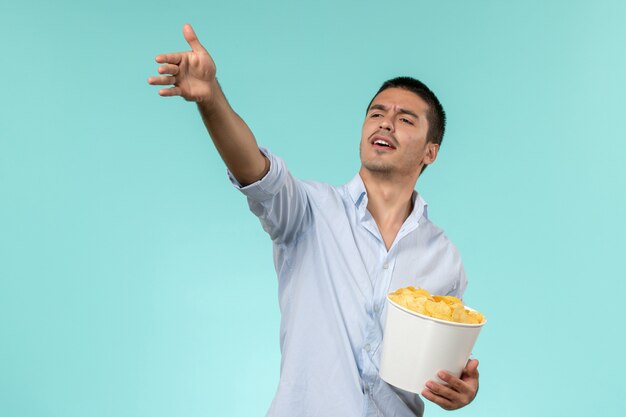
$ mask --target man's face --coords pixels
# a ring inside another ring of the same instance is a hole
[[[425,164],[434,162],[440,145],[426,142],[429,125],[426,115],[428,108],[426,102],[413,92],[399,88],[390,88],[383,91],[374,98],[363,123],[360,150],[362,169],[375,173],[390,175],[408,175],[417,177]]]

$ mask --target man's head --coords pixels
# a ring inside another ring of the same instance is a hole
[[[430,89],[418,80],[408,77],[399,77],[387,81],[382,85],[368,106],[363,128],[361,148],[361,157],[364,168],[379,172],[391,171],[395,163],[395,168],[410,167],[410,163],[421,166],[419,173],[435,159],[444,134],[445,126],[445,113],[438,99]],[[390,146],[375,146],[376,138],[388,136]],[[399,155],[393,155],[396,150],[401,151]],[[399,157],[404,158],[404,162],[400,162]],[[413,153],[406,156],[407,151]]]
[[[399,88],[407,90],[419,96],[428,106],[428,110],[426,116],[429,123],[429,128],[427,136],[428,142],[441,145],[445,130],[446,118],[445,112],[440,102],[434,93],[424,84],[420,81],[411,77],[398,77],[384,82],[370,102],[366,110],[368,112],[375,98],[383,91],[390,88]]]

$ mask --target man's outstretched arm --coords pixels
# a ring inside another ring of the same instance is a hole
[[[192,51],[157,55],[156,62],[163,64],[157,69],[160,75],[147,78],[150,85],[172,86],[159,90],[159,94],[164,97],[181,96],[186,100],[196,102],[205,125],[220,155],[235,178],[243,185],[254,183],[263,177],[269,169],[269,161],[260,152],[253,134],[245,123],[233,110],[226,99],[216,79],[216,65],[207,51],[199,41],[191,26],[187,23],[183,28],[183,34]]]

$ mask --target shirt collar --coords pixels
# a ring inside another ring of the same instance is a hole
[[[367,205],[367,193],[362,179],[358,173],[357,173],[347,185],[348,192],[357,210],[365,209]],[[418,220],[423,216],[428,219],[427,210],[427,204],[415,189],[412,194],[413,204],[413,209],[409,217],[413,217]]]
[[[362,206],[366,196],[366,190],[363,182],[358,172],[353,178],[347,185],[348,191],[356,208],[358,209]]]

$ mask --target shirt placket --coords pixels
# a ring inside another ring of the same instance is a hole
[[[373,278],[372,283],[373,286],[372,297],[367,306],[368,319],[365,330],[365,335],[361,352],[361,365],[364,388],[366,393],[370,391],[378,375],[378,367],[374,359],[382,341],[382,331],[380,315],[384,309],[384,305],[387,291],[391,281],[396,260],[395,251],[393,247],[388,251],[373,218],[365,210],[367,202],[367,196],[363,196],[361,208],[361,214],[364,227],[375,237],[378,242],[378,251],[377,258],[382,260],[371,273]]]
[[[368,320],[362,350],[363,364],[362,362],[364,391],[368,399],[368,403],[371,403],[372,389],[378,377],[378,367],[377,354],[382,342],[382,330],[380,316],[384,309],[384,305],[386,298],[387,289],[391,280],[395,264],[395,257],[392,251],[388,253],[386,251],[381,264],[379,264],[374,285],[373,297],[368,307]]]
[[[363,389],[365,396],[364,416],[379,416],[380,414],[373,397],[374,386],[378,378],[379,362],[382,339],[382,321],[380,316],[384,310],[386,300],[396,263],[396,241],[388,251],[372,217],[364,210],[367,203],[367,196],[362,195],[361,204],[361,218],[364,226],[378,241],[378,247],[379,253],[378,258],[383,260],[371,274],[373,288],[372,297],[367,307],[368,318],[365,330],[365,335],[361,352],[361,364]],[[410,221],[401,228],[398,234],[397,241],[401,239],[417,225]]]

